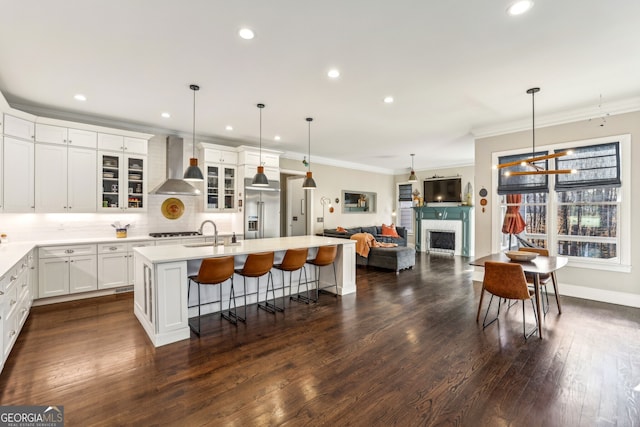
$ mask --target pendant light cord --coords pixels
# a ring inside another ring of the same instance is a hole
[[[310,132],[311,120],[312,122],[313,118],[309,117],[305,119],[308,123],[308,152],[309,160],[307,166],[309,172],[310,170],[311,159],[310,148]]]
[[[532,149],[533,147],[532,157],[536,156],[535,155],[535,92],[532,92]]]
[[[259,166],[262,166],[261,147],[262,137],[261,131],[262,129],[262,108],[259,108]]]

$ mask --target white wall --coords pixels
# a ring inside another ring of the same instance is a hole
[[[329,228],[357,226],[369,226],[393,223],[392,212],[395,208],[395,189],[393,176],[315,163],[310,166],[317,188],[312,191],[313,227],[313,234],[322,232],[322,223],[317,223],[317,218],[322,216],[322,206],[320,201],[323,196],[331,199],[334,209],[334,213],[328,213],[328,205],[325,209],[324,228]],[[336,205],[335,198],[341,199],[343,190],[358,192],[373,192],[377,193],[376,213],[342,213],[342,200]],[[300,161],[289,159],[281,158],[280,163],[281,169],[288,170],[304,171],[305,167]]]
[[[631,245],[631,258],[632,268],[630,273],[570,267],[563,268],[558,273],[558,279],[564,286],[564,293],[586,298],[594,299],[628,305],[640,306],[640,272],[637,267],[640,260],[640,232],[636,222],[632,221],[630,225]],[[536,145],[542,146],[614,135],[631,134],[631,177],[631,181],[623,184],[631,186],[631,215],[633,219],[640,210],[640,197],[633,197],[634,191],[640,189],[640,174],[635,166],[640,164],[640,150],[633,148],[640,140],[640,112],[609,116],[605,126],[601,127],[599,121],[584,121],[536,129]],[[531,147],[531,131],[526,131],[475,140],[475,197],[478,202],[478,189],[484,186],[488,191],[488,204],[484,213],[479,209],[475,209],[475,228],[476,256],[482,256],[491,252],[491,242],[492,234],[491,225],[492,211],[496,203],[496,189],[491,187],[492,167],[492,153],[512,149]]]

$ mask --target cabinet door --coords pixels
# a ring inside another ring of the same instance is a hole
[[[4,142],[3,174],[4,192],[4,212],[33,212],[35,207],[34,202],[34,146],[33,142],[26,141],[5,137]]]
[[[223,189],[224,193],[224,210],[236,210],[236,192],[237,168],[235,167],[223,166],[224,179],[223,183],[224,187]]]
[[[124,206],[129,210],[138,210],[142,211],[146,209],[147,188],[146,166],[147,160],[145,156],[131,155],[125,155],[124,160],[125,169],[122,174],[126,189],[123,189],[122,194],[127,199],[122,201],[122,206]]]
[[[147,140],[136,138],[124,137],[124,148],[125,154],[138,154],[147,155]]]
[[[33,141],[34,139],[34,123],[30,121],[5,114],[4,117],[4,134]]]
[[[124,148],[124,138],[123,136],[108,134],[98,133],[98,150],[105,150],[122,152]]]
[[[68,136],[67,140],[68,144],[77,147],[82,147],[96,149],[97,147],[97,133],[92,131],[73,129],[68,129]]]
[[[69,259],[65,257],[63,258],[47,258],[39,260],[39,298],[43,298],[60,295],[65,295],[69,293]]]
[[[123,158],[123,154],[98,151],[98,211],[119,211],[121,206],[120,203],[121,199],[120,195],[121,187],[121,174]]]
[[[68,151],[67,200],[68,212],[79,213],[87,213],[96,212],[97,208],[97,181],[96,176],[97,154],[94,150],[69,146]]]
[[[35,144],[35,200],[36,212],[56,213],[67,211],[67,149],[66,145],[39,144]]]
[[[212,210],[216,211],[221,208],[220,201],[220,174],[221,166],[218,164],[207,163],[205,166],[206,176],[206,183],[205,210]]]
[[[128,285],[128,263],[127,252],[122,253],[106,254],[98,254],[98,289],[105,289],[126,286]]]
[[[94,254],[87,256],[78,256],[70,257],[69,266],[69,292],[74,293],[92,291],[97,290],[97,258]]]
[[[235,166],[236,164],[237,166],[238,158],[238,152],[222,151],[224,150],[220,151],[220,161],[223,163]]]
[[[54,126],[45,124],[37,123],[35,126],[35,139],[37,142],[58,144],[62,145],[66,145],[67,141],[67,128],[58,126]]]

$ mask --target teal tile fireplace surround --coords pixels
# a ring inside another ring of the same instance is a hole
[[[416,251],[422,251],[427,248],[421,248],[422,244],[422,220],[437,220],[462,221],[462,233],[461,240],[462,244],[461,251],[461,255],[466,257],[470,256],[471,248],[471,224],[470,220],[473,208],[473,206],[430,206],[414,207],[416,224],[416,240],[415,238]]]

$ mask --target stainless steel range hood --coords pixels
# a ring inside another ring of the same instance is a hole
[[[166,175],[167,179],[161,184],[152,190],[149,194],[172,195],[197,196],[201,194],[201,191],[183,179],[183,175],[185,166],[184,159],[184,142],[182,138],[175,136],[167,136],[166,165]]]

